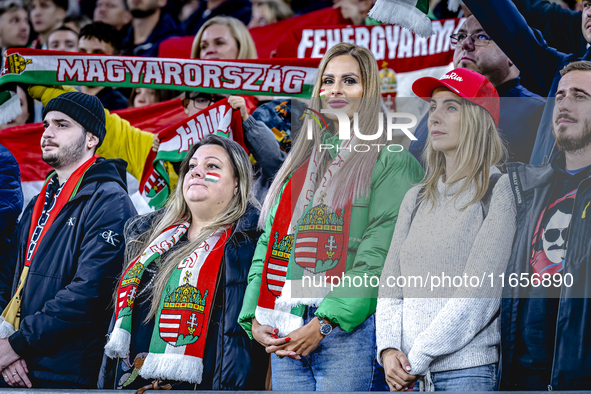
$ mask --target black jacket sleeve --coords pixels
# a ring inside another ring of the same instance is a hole
[[[577,57],[582,57],[586,50],[587,43],[582,33],[582,12],[578,12],[566,9],[559,5],[548,0],[513,0],[513,2],[532,28],[540,30],[549,46],[555,48],[559,51],[566,53],[574,53]]]
[[[513,62],[521,72],[522,79],[535,83],[530,90],[542,95],[547,95],[551,88],[555,76],[567,56],[548,45],[538,30],[532,30],[511,0],[496,0],[492,1],[470,0],[464,1],[485,30],[500,48]],[[517,46],[515,39],[520,40]]]

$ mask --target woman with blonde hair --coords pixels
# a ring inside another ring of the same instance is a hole
[[[384,268],[376,313],[378,359],[383,365],[390,390],[399,391],[408,389],[432,391],[491,391],[495,389],[500,339],[500,323],[498,314],[502,287],[497,283],[498,275],[504,273],[510,256],[515,227],[516,210],[508,177],[497,169],[507,152],[497,130],[500,104],[498,92],[485,77],[471,70],[458,68],[449,72],[439,80],[429,77],[419,78],[413,85],[413,92],[430,103],[428,123],[429,135],[423,155],[427,172],[423,182],[409,190],[401,205],[398,220]],[[431,279],[425,290],[416,282],[403,282],[395,278],[421,278],[429,282],[428,275],[436,275],[440,283]]]
[[[377,63],[370,51],[356,45],[340,43],[328,50],[320,65],[314,88],[310,111],[318,121],[305,122],[285,162],[275,177],[265,200],[259,222],[264,231],[258,243],[249,277],[249,282],[239,320],[241,326],[271,354],[273,389],[281,391],[297,390],[312,391],[368,391],[374,386],[375,330],[374,315],[377,292],[374,287],[358,282],[379,280],[396,221],[402,197],[410,187],[421,179],[423,173],[419,164],[408,152],[388,143],[385,133],[375,138],[373,149],[356,135],[373,136],[383,129],[384,123],[379,114],[381,98]],[[340,140],[339,128],[348,126],[358,131]],[[318,118],[322,109],[328,119]]]
[[[258,57],[254,42],[246,26],[239,20],[233,17],[221,16],[217,16],[204,23],[197,33],[192,45],[191,58],[196,59],[255,59]]]
[[[192,146],[181,164],[178,184],[166,207],[158,211],[132,219],[126,226],[126,266],[115,295],[115,311],[105,352],[106,356],[99,380],[99,388],[161,388],[219,390],[263,390],[268,356],[254,344],[238,326],[237,320],[256,243],[260,233],[256,228],[259,211],[251,202],[252,171],[246,152],[236,143],[226,138],[210,134]]]

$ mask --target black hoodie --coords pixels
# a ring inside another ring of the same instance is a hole
[[[20,328],[8,338],[14,351],[26,361],[34,388],[88,388],[95,387],[111,311],[110,305],[117,278],[122,269],[124,249],[123,228],[126,221],[137,214],[126,191],[125,173],[126,163],[122,160],[107,160],[100,157],[87,171],[75,196],[62,208],[38,245],[37,251],[29,269],[22,295]],[[16,267],[12,283],[0,283],[0,293],[4,307],[15,292],[23,267],[33,209],[38,196],[27,205],[13,239],[14,248],[11,252],[11,264],[1,269]]]

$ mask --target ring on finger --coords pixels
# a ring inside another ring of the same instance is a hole
[[[19,373],[17,372],[13,372],[12,375],[13,376],[17,375]]]

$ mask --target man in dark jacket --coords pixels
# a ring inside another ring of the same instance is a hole
[[[14,235],[10,266],[15,270],[12,283],[0,283],[5,295],[12,286],[10,303],[3,310],[0,326],[0,369],[5,382],[14,387],[57,388],[91,388],[96,384],[110,314],[109,305],[123,262],[124,245],[122,233],[125,222],[136,213],[126,192],[125,175],[125,161],[98,159],[93,155],[106,135],[104,108],[96,97],[72,91],[51,100],[43,112],[45,130],[41,142],[43,160],[55,169],[49,175],[40,195],[32,199],[25,211]]]
[[[591,59],[591,48],[588,48],[582,59],[574,55],[570,55],[549,47],[539,31],[532,30],[511,0],[496,0],[492,1],[464,0],[467,5],[486,31],[523,74],[527,76],[528,81],[534,81],[536,85],[535,91],[545,92],[549,98],[555,95],[560,77],[560,70],[568,64],[574,61]],[[552,116],[554,101],[548,100],[545,107],[537,133],[530,164],[544,164],[549,162],[554,150],[554,138],[552,132]],[[591,0],[583,0],[585,6],[582,17],[582,32],[587,42],[591,42]]]
[[[502,137],[507,141],[509,152],[508,161],[515,161],[528,162],[532,151],[538,126],[545,102],[541,97],[531,92],[520,84],[520,71],[513,63],[490,38],[479,22],[473,15],[466,19],[452,39],[455,44],[454,63],[455,68],[461,67],[475,71],[485,76],[495,87],[499,93],[501,106],[499,128]],[[421,155],[428,137],[428,116],[425,116],[418,125],[414,134],[417,139],[411,143],[409,150],[421,163]]]
[[[501,311],[501,358],[499,372],[500,390],[591,390],[591,290],[591,245],[589,241],[591,206],[591,61],[573,62],[562,70],[562,78],[557,86],[556,103],[553,112],[553,134],[560,152],[549,165],[539,166],[510,163],[508,169],[517,208],[517,229],[512,253],[506,273]]]
[[[126,35],[123,40],[123,44],[122,55],[134,56],[157,57],[160,43],[167,38],[182,35],[182,31],[172,16],[163,13],[162,9],[166,4],[167,0],[126,0],[133,18]]]

